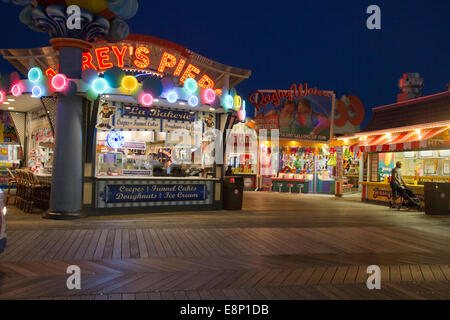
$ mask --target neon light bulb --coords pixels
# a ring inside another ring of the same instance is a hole
[[[13,96],[17,97],[21,96],[21,95],[23,91],[23,89],[20,83],[16,83],[18,84],[13,85],[11,89],[11,94],[12,92]]]
[[[240,96],[236,95],[234,98],[234,107],[235,109],[239,109],[241,106],[242,102],[242,98]]]
[[[212,103],[215,99],[216,96],[214,90],[210,89],[212,88],[207,88],[207,89],[203,91],[203,98],[204,102],[208,104]]]
[[[0,104],[3,104],[4,100],[5,102],[6,97],[6,93],[2,90],[0,90]]]
[[[190,96],[188,100],[188,104],[192,107],[194,107],[198,106],[199,102],[199,99],[195,96]]]
[[[170,91],[167,95],[167,98],[166,98],[169,103],[174,103],[176,102],[178,98],[178,94],[174,91]]]
[[[42,95],[42,88],[39,86],[34,86],[31,91],[32,93],[32,97],[35,98],[40,98]]]
[[[228,94],[225,98],[224,103],[224,107],[227,109],[233,108],[233,98],[232,96]]]
[[[194,79],[190,78],[188,78],[184,83],[184,88],[190,92],[190,93],[194,93],[197,89],[197,83]]]
[[[42,71],[41,69],[37,67],[34,67],[30,69],[28,73],[28,77],[29,81],[35,83],[40,81],[43,75]]]
[[[138,80],[134,77],[130,75],[126,76],[122,79],[122,88],[127,91],[131,91],[129,92],[136,90],[138,86]]]
[[[140,101],[142,105],[148,107],[152,105],[154,100],[152,95],[147,93],[146,93],[141,96]]]
[[[61,91],[65,89],[68,84],[68,80],[66,76],[63,74],[57,74],[52,78],[51,83],[52,87],[57,91]]]
[[[92,90],[98,94],[102,94],[106,92],[108,88],[108,85],[107,81],[103,78],[96,78],[92,83]]]

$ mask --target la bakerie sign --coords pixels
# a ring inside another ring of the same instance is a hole
[[[197,80],[201,73],[201,69],[193,64],[189,63],[183,58],[178,58],[169,52],[163,51],[151,52],[150,48],[146,46],[126,45],[107,45],[94,48],[89,52],[83,53],[82,70],[89,68],[99,71],[104,71],[113,67],[140,69],[144,70],[149,69],[156,69],[159,73],[172,75],[179,78],[179,80],[182,84],[189,76],[197,81],[198,87],[204,89],[209,88],[214,89],[215,83],[208,75],[204,74]],[[48,68],[45,73],[49,76],[54,76],[57,72],[52,68]]]

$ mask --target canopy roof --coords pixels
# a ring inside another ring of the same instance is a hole
[[[142,46],[147,47],[150,51],[150,64],[147,69],[138,71],[147,71],[156,72],[159,64],[159,59],[151,59],[157,55],[162,55],[163,52],[167,52],[175,56],[179,62],[180,59],[186,60],[184,67],[192,64],[201,70],[198,79],[204,74],[209,76],[214,82],[216,88],[220,88],[225,85],[227,77],[229,77],[229,88],[234,87],[244,80],[250,77],[252,71],[226,65],[212,60],[198,54],[178,44],[162,39],[150,36],[132,34],[124,41],[117,43],[109,44],[104,40],[100,40],[94,43],[91,52],[95,60],[95,49],[103,46],[112,45],[119,47],[125,46],[133,46],[134,49]],[[7,60],[20,72],[25,75],[31,67],[37,66],[44,70],[50,67],[57,69],[59,53],[51,47],[41,47],[43,48],[20,49],[0,49],[2,56]],[[138,70],[134,67],[132,61],[137,58],[131,55],[125,57],[125,69],[131,69]],[[169,69],[167,74],[174,73],[174,69]],[[115,60],[115,56],[111,53],[111,61]]]

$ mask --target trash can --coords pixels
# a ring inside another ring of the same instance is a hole
[[[243,177],[239,176],[225,176],[223,184],[223,208],[226,210],[242,210],[243,195],[243,191],[244,187]]]
[[[426,214],[433,215],[450,215],[450,183],[424,182],[425,210]]]

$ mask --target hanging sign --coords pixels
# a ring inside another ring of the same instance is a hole
[[[162,201],[189,201],[206,200],[206,184],[175,184],[167,185],[163,185],[107,185],[105,188],[105,203],[130,202],[139,202]]]
[[[192,122],[195,121],[195,114],[191,114],[191,113],[187,111],[173,110],[157,108],[151,108],[135,106],[124,106],[122,115],[125,116],[135,117],[152,118],[158,118],[172,120],[184,121],[188,121]]]

